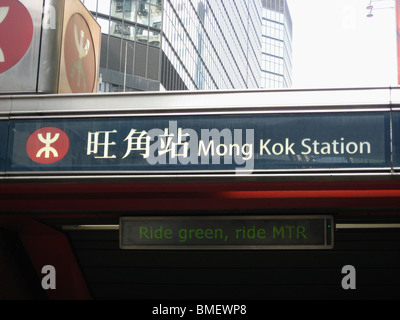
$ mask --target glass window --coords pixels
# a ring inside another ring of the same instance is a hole
[[[125,20],[129,20],[131,22],[136,22],[137,5],[137,1],[129,0],[129,5],[125,4],[124,18]],[[124,0],[126,1],[128,0]]]
[[[125,31],[123,37],[123,38],[128,39],[134,41],[135,39],[135,27],[130,25],[125,25],[125,29],[124,29]]]
[[[144,25],[149,25],[149,6],[150,5],[146,4],[147,0],[143,1],[139,1],[137,9],[137,22]]]
[[[112,0],[111,7],[111,16],[122,19],[123,15],[123,0]]]
[[[131,38],[133,36],[131,26],[118,22],[111,21],[111,30],[110,34],[115,36],[127,38]]]
[[[110,9],[111,5],[110,0],[99,0],[98,3],[98,12],[103,14],[110,15]]]
[[[101,28],[101,32],[105,34],[109,34],[109,29],[110,31],[109,24],[109,20],[104,19],[102,18],[98,18],[97,21],[99,24]]]
[[[153,46],[160,47],[161,37],[161,36],[160,32],[156,31],[150,31],[149,38],[149,44]]]
[[[83,2],[86,7],[88,10],[96,12],[97,10],[97,0],[84,0]]]
[[[136,41],[138,42],[147,44],[148,42],[149,33],[147,29],[141,27],[137,27],[136,30]]]
[[[131,0],[116,0],[116,12],[130,12],[131,10],[132,5]]]
[[[123,19],[123,18],[132,22],[136,21],[135,20],[136,14],[136,2],[131,0],[114,0],[112,1],[111,10],[111,15],[116,18]]]
[[[161,6],[162,6],[162,2],[164,1],[160,0],[150,0],[150,3],[154,5]]]
[[[149,25],[154,28],[161,29],[161,25],[162,9],[161,7],[151,6],[150,5],[149,10],[150,8]]]

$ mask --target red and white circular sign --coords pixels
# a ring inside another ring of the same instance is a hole
[[[58,128],[54,127],[45,127],[37,130],[31,134],[27,141],[26,145],[26,149],[27,153],[32,160],[38,163],[45,164],[49,164],[57,162],[64,158],[68,152],[70,144],[70,141],[68,136],[65,132]]]
[[[10,69],[18,63],[24,56],[28,50],[32,41],[33,35],[33,24],[32,19],[27,9],[18,0],[0,0],[0,74]]]
[[[74,14],[69,20],[66,28],[65,39],[65,48],[64,50],[65,64],[68,80],[72,93],[92,93],[95,85],[96,67],[94,44],[90,28],[84,17],[79,14]]]

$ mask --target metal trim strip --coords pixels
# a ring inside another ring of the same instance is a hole
[[[27,171],[7,171],[7,176],[19,176],[24,175],[29,176],[46,175],[57,175],[61,176],[66,175],[98,175],[108,175],[125,176],[129,175],[142,176],[167,176],[180,174],[183,175],[197,174],[204,175],[218,175],[225,176],[229,175],[237,177],[240,176],[253,176],[266,175],[266,176],[283,174],[282,176],[293,173],[302,176],[312,173],[325,175],[344,174],[351,172],[355,174],[373,174],[384,173],[391,174],[391,167],[374,168],[362,167],[358,168],[332,168],[310,169],[273,169],[239,170],[152,170],[142,171],[138,170],[120,171],[116,170],[104,171],[39,171],[35,172]]]
[[[191,114],[196,111],[241,111],[246,112],[250,109],[258,110],[262,109],[273,110],[280,112],[292,112],[296,110],[304,110],[308,112],[314,110],[357,110],[383,109],[390,110],[393,105],[390,94],[395,88],[384,87],[380,88],[355,88],[315,89],[245,90],[206,91],[164,92],[159,92],[104,94],[48,95],[44,96],[24,95],[19,96],[13,95],[7,97],[13,100],[11,115],[22,116],[31,114],[38,115],[61,114],[81,114],[85,113],[98,114],[104,113],[157,112],[164,113],[176,109],[176,113],[187,112]]]
[[[84,119],[89,118],[108,118],[131,117],[171,117],[194,116],[231,115],[249,115],[272,114],[289,114],[324,113],[348,113],[381,112],[389,112],[392,110],[386,107],[378,108],[371,108],[349,109],[345,107],[341,109],[290,109],[261,108],[254,109],[251,107],[242,108],[229,107],[225,108],[201,108],[203,109],[197,108],[192,110],[188,109],[185,112],[180,109],[180,112],[171,112],[172,108],[167,112],[163,112],[162,109],[151,109],[155,112],[150,113],[148,109],[131,109],[129,113],[125,110],[121,110],[121,113],[114,109],[110,110],[109,113],[105,110],[101,110],[100,113],[95,113],[98,111],[82,110],[78,113],[71,112],[71,113],[62,114],[47,112],[44,114],[38,114],[38,112],[31,112],[35,115],[27,115],[26,112],[21,113],[13,112],[10,115],[10,120],[49,119],[71,119],[80,118]]]
[[[400,223],[372,223],[368,224],[354,223],[353,224],[347,223],[349,224],[344,223],[340,223],[335,225],[336,230],[337,229],[386,229],[390,228],[395,229],[400,229]]]

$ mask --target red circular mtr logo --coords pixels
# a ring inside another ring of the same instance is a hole
[[[72,93],[92,93],[95,85],[96,67],[94,44],[90,28],[83,16],[79,14],[74,14],[68,22],[65,35],[65,48],[64,53],[66,70],[69,83]]]
[[[27,153],[32,160],[38,163],[45,164],[49,164],[57,162],[64,158],[68,152],[70,144],[69,136],[63,131],[55,127],[44,127],[33,132],[28,139],[26,145],[26,149]]]
[[[33,24],[32,19],[27,9],[19,1],[13,0],[0,0],[0,74],[10,69],[20,61],[29,49],[33,36]]]

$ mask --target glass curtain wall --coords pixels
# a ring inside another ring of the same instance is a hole
[[[168,63],[163,64],[164,85],[169,89],[182,89],[174,88],[174,84],[180,84],[184,87],[191,90],[199,90],[260,88],[261,72],[261,0],[255,0],[165,0],[164,4],[163,31],[164,38],[162,44],[163,53]],[[176,74],[172,71],[172,67],[176,70]]]
[[[102,83],[108,88],[101,88],[101,91],[124,91],[135,90],[138,88],[133,88],[127,85],[127,78],[139,82],[138,78],[142,78],[160,82],[159,70],[161,41],[162,13],[163,0],[82,0],[87,9],[91,11],[101,26],[102,34],[101,68],[103,72],[103,78],[106,73],[108,78],[112,78],[116,81]],[[130,77],[134,75],[134,79]]]
[[[291,65],[292,53],[292,23],[286,0],[263,0],[262,19],[262,57],[261,61],[262,77],[262,88],[290,88],[292,83],[291,78],[292,63]]]
[[[121,91],[135,90],[127,80],[143,79],[158,82],[159,88],[169,90],[204,90],[260,88],[262,84],[262,26],[262,0],[101,0],[81,0],[96,18],[102,29],[101,71],[105,88],[100,91]]]
[[[159,47],[161,40],[162,2],[162,0],[81,0],[85,5],[95,16],[102,29],[102,33],[122,38],[149,44],[153,46]]]

